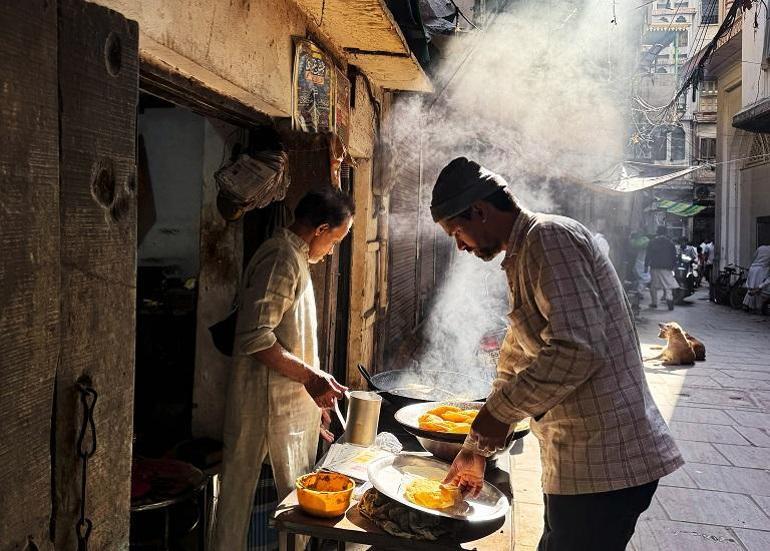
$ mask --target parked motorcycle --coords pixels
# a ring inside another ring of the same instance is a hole
[[[694,293],[696,277],[694,266],[696,260],[684,253],[679,253],[676,266],[674,271],[676,279],[680,287],[674,290],[674,300],[676,304],[682,304],[684,299],[690,296]]]

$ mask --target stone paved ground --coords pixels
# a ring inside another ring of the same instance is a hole
[[[688,306],[678,307],[672,312],[662,309],[644,311],[639,331],[646,358],[660,353],[652,347],[662,343],[657,337],[657,322],[678,321],[689,332],[703,340],[707,347],[707,360],[688,368],[665,368],[652,361],[646,362],[647,378],[656,401],[668,423],[687,462],[683,468],[662,480],[651,507],[639,521],[630,549],[637,551],[770,551],[770,317],[757,316],[708,303],[705,291],[700,291]],[[539,456],[536,442],[530,434],[514,451],[512,458],[516,551],[534,551],[542,529],[542,498],[539,479]]]

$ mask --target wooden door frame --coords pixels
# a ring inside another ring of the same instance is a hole
[[[140,51],[140,90],[190,110],[205,117],[215,118],[242,127],[272,125],[271,117],[234,97],[223,93],[202,80],[187,76],[171,65]]]
[[[353,227],[352,252],[350,288],[347,372],[346,383],[355,388],[362,388],[366,386],[357,369],[357,364],[364,360],[361,356],[363,349],[363,335],[366,328],[366,321],[365,316],[371,314],[364,303],[367,274],[368,241],[367,232],[369,221],[373,214],[373,194],[374,164],[372,159],[361,159],[356,174],[356,182],[353,188],[354,198],[356,208]],[[378,305],[375,297],[375,316]],[[374,359],[377,356],[375,347]]]

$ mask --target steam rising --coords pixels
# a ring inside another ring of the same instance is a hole
[[[589,182],[621,160],[628,131],[627,103],[638,49],[638,21],[643,11],[618,5],[617,25],[613,24],[612,2],[521,2],[479,24],[482,29],[463,37],[452,37],[442,48],[442,59],[432,77],[438,96],[402,99],[394,108],[392,121],[420,121],[419,128],[403,123],[390,130],[397,141],[420,135],[424,162],[423,177],[429,190],[442,167],[454,157],[464,155],[505,176],[519,202],[531,210],[562,213],[560,197],[554,195],[553,184]],[[487,263],[465,253],[455,255],[424,326],[422,347],[418,354],[420,367],[463,370],[478,364],[476,356],[480,338],[489,330],[504,330],[508,306],[506,280],[497,260]],[[422,224],[432,224],[428,211],[422,209]],[[409,226],[395,230],[414,231]]]
[[[485,356],[479,352],[479,342],[487,333],[501,336],[506,326],[505,316],[508,309],[507,288],[504,274],[496,260],[486,263],[469,254],[459,254],[453,259],[451,268],[438,294],[422,329],[422,340],[418,363],[420,368],[463,372],[480,379],[490,380],[494,373],[494,363],[487,362]]]

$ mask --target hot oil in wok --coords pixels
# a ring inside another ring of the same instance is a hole
[[[474,396],[469,396],[466,394],[456,394],[450,391],[438,388],[429,387],[425,385],[414,384],[408,385],[402,388],[398,388],[388,391],[392,394],[421,399],[428,401],[450,400],[465,401],[472,400]]]
[[[486,397],[490,389],[491,384],[473,376],[469,377],[465,374],[446,371],[418,371],[404,370],[391,372],[394,377],[389,381],[388,388],[383,389],[392,394],[415,399],[429,401],[469,401]]]

